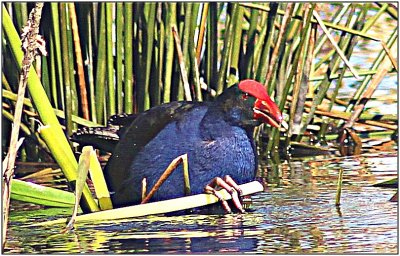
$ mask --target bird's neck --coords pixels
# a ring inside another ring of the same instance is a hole
[[[205,140],[215,140],[215,139],[224,135],[224,133],[228,132],[230,129],[229,125],[223,120],[223,115],[219,112],[222,112],[219,110],[214,108],[214,105],[212,105],[205,114],[200,123],[200,133],[201,137]]]
[[[239,121],[239,117],[240,113],[235,113],[234,108],[231,112],[227,113],[219,104],[211,105],[208,110],[205,114],[200,123],[200,133],[203,138],[207,140],[214,140],[220,137],[224,137],[233,136],[237,128],[240,128],[244,130],[250,139],[252,139],[252,135],[254,130],[254,126],[252,125],[244,127],[243,128]]]

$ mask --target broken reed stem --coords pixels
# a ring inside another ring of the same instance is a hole
[[[392,65],[393,65],[394,69],[398,72],[398,67],[396,58],[394,57],[389,48],[388,48],[386,43],[382,41],[381,43],[383,47],[386,52],[386,53],[390,60]]]
[[[72,230],[75,222],[75,219],[77,215],[79,207],[79,205],[82,195],[88,174],[90,166],[90,159],[91,151],[94,149],[90,146],[85,146],[82,151],[82,153],[79,158],[77,179],[75,185],[75,202],[72,215],[70,220],[66,226],[63,232]]]
[[[5,159],[3,161],[2,166],[3,170],[6,170],[10,155],[8,153],[5,157]],[[17,151],[18,151],[18,150],[22,144],[24,140],[24,138],[20,138],[17,143],[16,147]],[[4,190],[5,187],[3,185],[2,189]]]
[[[145,204],[145,203],[149,202],[152,197],[157,191],[161,186],[173,172],[181,162],[185,162],[183,164],[184,173],[185,189],[185,193],[187,192],[186,188],[189,187],[189,194],[190,192],[189,175],[185,173],[185,167],[187,170],[187,154],[186,154],[179,156],[173,160],[171,162],[167,168],[155,184],[147,195],[142,201],[141,204]]]
[[[334,24],[330,22],[323,21],[325,27],[330,28],[341,31],[344,31],[350,34],[360,36],[360,37],[372,40],[379,42],[381,41],[380,39],[372,36],[368,34],[364,31],[360,31],[337,24]],[[248,3],[238,3],[242,6],[260,10],[265,12],[269,12],[270,8],[269,7],[258,4]],[[285,10],[282,10],[278,9],[277,14],[278,14],[282,16],[285,14]],[[294,16],[293,19],[303,20],[304,18],[305,17],[298,16]],[[317,23],[319,22],[315,19],[311,19],[312,24],[313,23]]]
[[[176,49],[177,51],[180,68],[182,80],[184,84],[184,87],[185,97],[187,101],[192,101],[192,99],[190,91],[190,85],[189,85],[187,72],[183,55],[182,51],[180,38],[178,34],[178,32],[175,25],[172,26],[172,31],[175,41]]]
[[[379,127],[391,130],[397,130],[398,126],[377,121],[361,119],[356,121],[358,123],[368,124],[367,125]],[[333,118],[335,119],[350,120],[351,116],[350,117],[350,113],[345,113],[347,112],[341,113],[329,112],[316,110],[315,113],[316,115],[320,115]],[[308,113],[309,109],[310,108],[306,108],[305,109]]]
[[[381,66],[379,71],[375,75],[372,80],[369,86],[362,96],[360,102],[355,106],[352,114],[350,118],[346,123],[344,126],[344,128],[348,127],[352,127],[363,111],[366,104],[373,94],[377,88],[380,83],[388,72],[392,65],[392,63],[390,60],[386,60]]]
[[[340,205],[340,201],[342,188],[343,172],[343,170],[342,167],[339,171],[339,173],[337,185],[337,191],[336,196],[335,205],[338,206]]]
[[[313,10],[313,15],[316,19],[318,23],[330,41],[332,45],[335,49],[339,55],[356,79],[359,80],[360,78],[357,72],[350,63],[348,59],[347,58],[334,39],[329,32],[320,16],[319,15],[317,11]]]
[[[375,117],[372,115],[368,115],[362,116],[360,115],[356,121],[357,123],[361,123],[369,125],[374,126],[380,127],[392,130],[397,130],[398,126],[394,124],[390,124],[386,123],[376,120],[369,120],[368,118],[372,119]],[[317,110],[315,110],[315,114],[336,119],[346,120],[346,121],[350,120],[351,116],[351,113],[344,112],[330,111],[326,111],[326,109],[321,106],[317,106]],[[310,108],[312,104],[310,102],[306,102],[305,105],[304,111],[308,113],[310,112]],[[382,121],[384,120],[391,121],[392,117],[391,119],[390,115],[385,118],[386,117],[380,117]],[[292,96],[288,95],[287,99],[288,103],[292,101]],[[379,114],[375,116],[378,118]]]
[[[45,52],[44,41],[38,35],[41,16],[44,3],[36,3],[35,8],[31,11],[27,23],[23,29],[23,32],[21,36],[22,40],[22,47],[25,53],[22,63],[22,68],[19,80],[18,98],[15,107],[13,126],[11,133],[10,144],[7,160],[4,164],[5,166],[2,183],[3,221],[3,226],[2,243],[4,247],[7,228],[9,208],[11,188],[11,182],[14,171],[15,162],[18,146],[17,147],[22,114],[24,97],[27,84],[29,71],[37,53],[38,55],[38,48],[43,55]]]

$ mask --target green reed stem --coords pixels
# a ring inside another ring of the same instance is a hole
[[[69,54],[63,54],[62,56],[63,66],[64,88],[65,103],[66,123],[66,128],[68,136],[72,135],[73,130],[72,119],[72,97],[70,77],[70,67]],[[67,21],[68,23],[66,12],[66,4],[61,2],[59,6],[60,12],[60,18],[61,36],[61,40],[62,52],[69,53],[69,50],[67,34]]]
[[[41,66],[42,68],[42,73],[41,77],[42,83],[44,87],[46,94],[50,100],[51,96],[51,87],[49,66],[49,62],[47,57],[46,56],[42,56],[41,58],[42,62]]]
[[[4,88],[7,90],[12,91],[12,89],[3,71],[2,74],[2,85],[4,85]]]
[[[338,206],[340,205],[341,194],[342,190],[343,172],[343,169],[342,168],[339,170],[339,174],[337,184],[337,190],[335,202],[335,205]]]
[[[27,3],[19,2],[15,2],[14,4],[13,2],[13,7],[14,7],[17,24],[19,30],[20,32],[28,20],[28,16]]]
[[[197,55],[196,48],[197,48],[195,44],[194,39],[195,32],[197,28],[197,18],[199,13],[200,7],[200,3],[192,3],[192,11],[191,13],[193,18],[191,19],[189,31],[189,40],[188,44],[189,48],[188,50],[190,59],[190,66],[192,71],[192,75],[193,79],[192,79],[195,91],[195,99],[198,101],[202,101],[202,95],[200,81],[200,72],[198,63],[200,63],[200,59],[197,59]],[[199,40],[198,43],[199,45]]]
[[[234,25],[233,26],[233,32],[232,37],[233,37],[231,49],[232,50],[231,54],[230,67],[235,69],[237,73],[239,70],[239,58],[241,50],[242,40],[243,22],[244,8],[239,5],[238,6],[233,18]]]
[[[170,102],[171,96],[172,71],[173,67],[174,53],[174,40],[172,32],[172,27],[175,23],[176,26],[176,3],[168,2],[170,3],[165,3],[166,14],[165,37],[166,44],[165,48],[166,54],[165,67],[164,80],[163,103]]]
[[[231,35],[233,33],[234,29],[234,18],[238,9],[238,4],[236,3],[232,3],[232,15],[226,17],[226,29],[225,33],[224,46],[221,58],[220,70],[219,71],[218,78],[217,95],[221,94],[223,90],[226,86],[227,70],[228,64],[230,57],[231,49],[233,41],[233,39]]]
[[[217,74],[218,54],[218,34],[217,25],[218,20],[217,11],[218,13],[217,7],[217,3],[209,3],[209,9],[207,22],[206,45],[206,82],[208,86],[207,90],[216,89],[216,84],[218,73]]]
[[[305,103],[307,95],[309,77],[311,73],[312,62],[314,58],[313,53],[314,48],[315,44],[316,34],[316,26],[309,26],[307,36],[308,40],[304,43],[304,47],[301,50],[300,64],[297,67],[293,89],[292,96],[293,94],[293,100],[290,108],[290,112],[289,129],[288,136],[286,142],[288,147],[290,140],[291,135],[300,135],[301,124],[304,108]]]
[[[54,43],[56,55],[56,63],[58,83],[58,88],[56,91],[60,94],[58,98],[59,100],[60,98],[60,103],[57,107],[63,110],[65,105],[64,100],[65,102],[64,95],[64,84],[63,67],[62,62],[63,60],[62,55],[61,42],[60,27],[59,22],[60,20],[58,7],[58,3],[51,3],[52,16],[53,28]]]
[[[117,89],[116,97],[117,109],[117,113],[122,113],[123,111],[123,70],[124,38],[123,34],[124,30],[124,7],[122,2],[117,2],[116,5],[116,65],[116,91]]]
[[[107,108],[107,112],[106,116],[110,116],[116,114],[116,103],[114,79],[115,74],[114,73],[114,64],[113,51],[114,45],[113,38],[112,33],[113,35],[113,12],[115,3],[106,2],[105,6],[106,14],[106,58],[107,90],[108,88],[107,95],[107,103],[106,101]]]
[[[247,33],[248,38],[246,52],[244,61],[244,65],[246,68],[246,77],[249,78],[255,78],[253,73],[254,53],[256,41],[257,29],[258,22],[259,16],[259,11],[252,8],[251,12],[249,29]]]
[[[260,61],[260,67],[255,70],[259,71],[257,73],[256,80],[261,82],[261,83],[265,84],[266,79],[270,63],[270,59],[271,47],[273,41],[275,37],[275,32],[276,30],[274,26],[275,20],[276,20],[278,5],[277,3],[270,3],[270,7],[271,11],[269,12],[268,13],[267,23],[265,26],[265,28],[268,34],[267,40],[265,44],[264,45]]]
[[[51,30],[48,48],[49,46],[49,54],[50,80],[51,95],[49,96],[49,100],[52,100],[53,106],[59,106],[58,102],[57,83],[56,68],[56,64],[55,55],[56,57],[54,38],[53,34],[53,30]]]
[[[66,31],[68,46],[68,58],[69,64],[68,62],[69,74],[70,87],[71,99],[71,117],[72,129],[75,130],[77,129],[76,125],[72,122],[72,115],[78,115],[78,94],[76,86],[75,77],[75,70],[74,63],[75,65],[74,56],[74,47],[73,38],[70,21],[71,21],[70,16],[70,12],[68,11],[68,7],[66,4],[65,8],[66,16]]]
[[[262,29],[258,36],[258,38],[254,49],[253,66],[254,73],[253,76],[259,82],[261,78],[261,74],[259,74],[261,69],[262,62],[267,60],[261,58],[262,52],[263,54],[263,49],[265,38],[267,34],[268,26],[269,25],[265,24],[262,27]],[[267,23],[269,20],[266,13],[264,13],[261,18],[261,19],[267,21],[263,23]]]
[[[133,46],[132,48],[133,42],[133,3],[126,2],[124,3],[125,11],[125,16],[124,29],[125,33],[124,49],[125,68],[124,77],[124,112],[129,114],[133,112],[134,108],[133,101]]]
[[[90,112],[90,116],[91,120],[97,123],[97,119],[95,95],[95,86],[94,71],[93,48],[93,39],[92,41],[93,35],[92,26],[93,14],[96,4],[92,4],[92,5],[87,14],[86,19],[87,23],[86,25],[87,31],[86,38],[87,40],[85,45],[86,51],[86,57],[88,61],[87,67],[87,71],[89,87],[89,98]]]
[[[159,3],[157,16],[159,27],[158,32],[159,30],[159,38],[158,53],[157,51],[158,57],[158,63],[157,65],[158,67],[157,84],[153,90],[154,90],[153,104],[157,105],[161,104],[161,93],[163,86],[163,79],[164,63],[165,41],[165,26],[164,22],[162,18],[162,3]]]
[[[98,123],[104,123],[105,93],[105,88],[107,79],[106,79],[106,55],[107,51],[106,46],[106,38],[107,40],[106,33],[106,4],[101,2],[100,7],[100,23],[98,35],[99,39],[98,38],[97,59],[97,66],[95,82],[96,90],[95,88],[96,115],[96,119]]]
[[[155,21],[156,17],[156,3],[145,3],[145,5],[148,5],[149,13],[147,17],[145,17],[147,26],[147,28],[144,32],[145,38],[144,48],[143,52],[145,53],[145,66],[144,87],[142,90],[138,90],[137,92],[139,96],[138,101],[138,109],[140,112],[146,110],[150,108],[150,101],[149,92],[151,72],[152,59],[153,55],[154,41]]]
[[[297,68],[300,62],[301,52],[306,41],[309,41],[309,38],[307,38],[308,31],[311,24],[312,13],[315,6],[314,4],[311,4],[310,8],[306,6],[308,9],[306,17],[306,22],[301,32],[300,38],[300,42],[293,60],[293,64],[291,69],[281,96],[278,104],[281,111],[283,111],[286,100],[288,94],[292,84],[293,78],[297,70]],[[273,149],[277,149],[279,141],[279,133],[277,129],[273,129],[274,139],[269,141],[267,146],[268,152],[273,152]]]

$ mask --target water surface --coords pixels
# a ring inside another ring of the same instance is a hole
[[[286,161],[276,166],[266,163],[261,163],[260,172],[265,174],[261,178],[265,183],[265,191],[254,195],[251,211],[244,214],[211,215],[153,216],[113,222],[102,222],[79,224],[72,234],[61,234],[62,225],[46,227],[24,227],[25,224],[41,222],[51,219],[55,214],[70,215],[71,209],[52,209],[26,210],[18,209],[18,203],[13,202],[14,208],[11,213],[6,253],[199,253],[334,253],[397,253],[398,232],[397,228],[398,204],[388,201],[397,189],[371,187],[371,185],[397,176],[397,152],[381,152],[379,153],[365,153],[361,156],[343,157],[333,155]],[[339,168],[344,168],[344,177],[341,203],[340,207],[335,207],[336,183]],[[267,172],[262,168],[269,168]]]

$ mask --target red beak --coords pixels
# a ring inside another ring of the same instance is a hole
[[[257,99],[254,105],[253,112],[254,110],[254,118],[262,121],[269,124],[274,127],[279,128],[280,124],[282,123],[283,117],[277,105],[268,97],[263,100]]]
[[[269,124],[274,127],[279,128],[280,124],[282,123],[283,119],[282,115],[277,105],[272,101],[263,85],[255,80],[247,79],[240,82],[238,86],[241,91],[248,93],[257,99],[253,107],[254,114],[254,118],[262,121]]]

